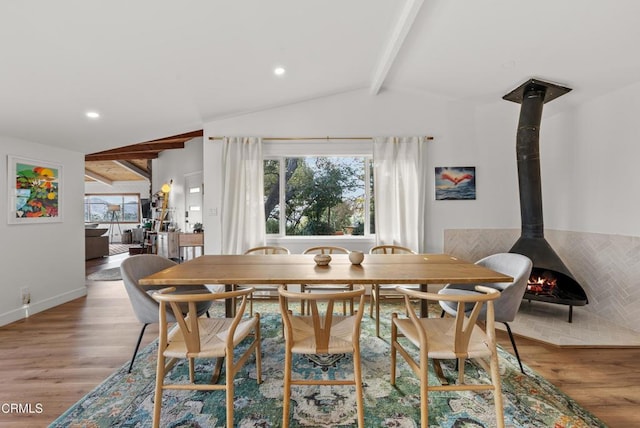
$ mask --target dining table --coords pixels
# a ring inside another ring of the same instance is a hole
[[[283,285],[304,284],[420,284],[422,290],[426,292],[428,284],[466,283],[471,284],[509,282],[514,278],[448,254],[366,254],[361,264],[351,264],[348,254],[332,254],[330,263],[323,267],[315,263],[314,255],[298,254],[275,254],[273,255],[204,255],[176,265],[141,279],[139,283],[143,285],[168,286],[193,285],[225,285],[228,290],[234,285],[269,284]],[[226,302],[226,313],[229,317],[234,311],[233,302]],[[422,304],[421,311],[422,316],[426,316],[427,312],[426,304]]]

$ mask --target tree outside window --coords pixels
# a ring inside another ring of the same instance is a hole
[[[264,169],[266,230],[268,234],[281,234],[283,228],[286,236],[311,236],[344,234],[355,235],[364,235],[366,230],[366,222],[372,220],[369,211],[371,188],[367,189],[366,184],[372,184],[369,177],[370,159],[363,157],[335,157],[302,157],[265,160]]]

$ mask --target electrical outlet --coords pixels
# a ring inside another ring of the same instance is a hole
[[[30,304],[31,298],[30,291],[28,287],[22,287],[21,290],[21,300],[23,305],[27,305]]]

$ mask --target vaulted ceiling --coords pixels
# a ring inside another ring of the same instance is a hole
[[[166,150],[183,149],[187,141],[202,136],[204,131],[200,130],[191,132],[146,142],[126,146],[85,155],[85,181],[96,181],[110,185],[116,181],[138,181],[147,180],[151,182],[152,166],[151,160],[157,158],[161,152]]]
[[[559,99],[554,105],[578,103],[640,81],[640,56],[635,53],[640,34],[640,2],[633,0],[538,0],[534,2],[518,0],[245,0],[231,1],[209,0],[142,0],[130,1],[33,0],[4,2],[0,8],[0,134],[93,154],[147,142],[159,146],[162,139],[203,129],[203,123],[348,91],[365,91],[372,97],[386,90],[420,91],[478,104],[500,102],[501,96],[532,76],[573,87],[572,96]],[[87,111],[97,111],[101,117],[94,119],[84,117]],[[275,66],[285,67],[284,76],[273,75]],[[143,158],[125,159],[140,168]]]

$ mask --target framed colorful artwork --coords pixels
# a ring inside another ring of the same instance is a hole
[[[58,164],[8,155],[7,159],[9,207],[8,224],[26,224],[62,222],[62,192],[63,188],[62,173],[62,166]]]
[[[476,174],[475,167],[435,167],[435,192],[436,200],[476,200]]]

